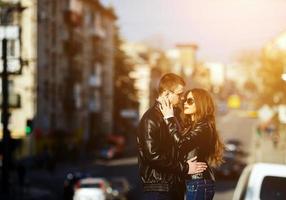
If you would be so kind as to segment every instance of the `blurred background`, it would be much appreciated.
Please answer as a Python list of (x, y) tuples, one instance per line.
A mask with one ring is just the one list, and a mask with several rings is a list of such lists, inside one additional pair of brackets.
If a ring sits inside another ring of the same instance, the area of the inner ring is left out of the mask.
[[(200, 0), (144, 0), (0, 0), (0, 49), (1, 97), (0, 168), (1, 188), (0, 199), (79, 199), (90, 196), (94, 199), (140, 199), (142, 192), (138, 174), (136, 144), (136, 128), (141, 116), (153, 103), (157, 95), (157, 87), (160, 77), (165, 73), (172, 72), (182, 76), (187, 81), (187, 88), (202, 87), (211, 92), (216, 102), (218, 129), (226, 145), (224, 157), (226, 162), (216, 170), (217, 184), (215, 199), (220, 200), (232, 199), (238, 180), (245, 166), (261, 162), (285, 165), (286, 159), (286, 1), (282, 0)], [(278, 181), (280, 185), (286, 182), (286, 176)], [(278, 168), (281, 175), (286, 170)]]

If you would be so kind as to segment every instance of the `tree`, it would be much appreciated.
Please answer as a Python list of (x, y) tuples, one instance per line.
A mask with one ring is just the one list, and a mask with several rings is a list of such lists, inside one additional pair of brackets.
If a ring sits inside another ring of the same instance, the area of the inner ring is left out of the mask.
[(247, 93), (252, 95), (255, 100), (255, 104), (259, 107), (265, 104), (272, 105), (285, 102), (286, 92), (286, 83), (281, 79), (281, 75), (283, 72), (283, 67), (286, 63), (285, 56), (285, 52), (278, 49), (273, 46), (267, 46), (262, 50), (260, 55), (253, 51), (244, 52), (238, 57), (238, 61), (243, 68), (244, 74), (247, 78), (243, 89), (245, 90), (244, 95)]
[(261, 66), (258, 72), (259, 77), (260, 76), (262, 84), (262, 91), (259, 95), (260, 97), (258, 103), (258, 105), (267, 104), (272, 105), (280, 103), (286, 103), (286, 83), (281, 78), (281, 74), (283, 73), (283, 69), (285, 64), (285, 52), (275, 52), (271, 54), (270, 54), (265, 51), (262, 53), (261, 60)]
[(133, 69), (133, 65), (128, 57), (125, 53), (121, 48), (123, 43), (120, 37), (119, 33), (119, 29), (117, 26), (115, 29), (114, 40), (115, 45), (114, 68), (114, 111), (113, 116), (114, 126), (113, 128), (115, 133), (119, 133), (121, 132), (125, 134), (130, 130), (131, 123), (130, 119), (125, 118), (121, 116), (121, 111), (128, 109), (134, 110), (138, 110), (138, 104), (136, 94), (136, 90), (134, 84), (135, 80), (128, 76)]

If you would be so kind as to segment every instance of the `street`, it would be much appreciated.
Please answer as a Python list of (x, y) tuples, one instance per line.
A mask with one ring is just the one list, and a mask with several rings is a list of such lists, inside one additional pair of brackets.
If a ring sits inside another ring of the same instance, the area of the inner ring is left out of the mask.
[[(17, 195), (12, 198), (16, 200), (19, 199), (45, 199), (49, 200), (58, 199), (58, 200), (63, 199), (63, 185), (66, 175), (70, 172), (85, 172), (93, 175), (99, 177), (106, 177), (107, 179), (113, 177), (124, 177), (128, 180), (131, 185), (131, 189), (130, 193), (128, 197), (129, 200), (138, 200), (142, 193), (142, 191), (138, 177), (138, 172), (137, 161), (136, 157), (131, 159), (122, 159), (104, 163), (82, 166), (72, 166), (72, 163), (65, 165), (59, 165), (55, 171), (51, 172), (44, 170), (37, 170), (28, 172), (27, 176), (27, 180), (26, 184), (22, 193), (19, 193), (19, 187), (14, 187), (18, 184), (16, 182), (13, 188), (14, 188)], [(214, 199), (219, 200), (227, 200), (231, 198), (234, 187), (235, 187), (236, 181), (230, 180), (224, 180), (226, 181), (219, 180), (216, 185), (217, 191)], [(20, 195), (25, 194), (22, 196)]]
[[(75, 162), (61, 163), (57, 164), (54, 171), (49, 171), (42, 169), (30, 170), (28, 168), (24, 189), (22, 192), (26, 195), (20, 198), (21, 190), (18, 185), (16, 173), (12, 173), (13, 177), (13, 190), (20, 195), (18, 196), (14, 196), (14, 199), (62, 199), (64, 182), (67, 174), (71, 172), (81, 172), (91, 174), (97, 177), (104, 177), (108, 179), (112, 177), (125, 177), (129, 182), (131, 186), (131, 190), (128, 199), (137, 199), (141, 196), (142, 192), (138, 175), (138, 170), (135, 145), (132, 145), (127, 151), (128, 156), (120, 159), (116, 159), (108, 161), (100, 160), (94, 160), (79, 162)], [(251, 146), (252, 142), (248, 139), (253, 134), (252, 129), (257, 120), (240, 115), (243, 111), (233, 110), (218, 119), (218, 128), (224, 140), (227, 140), (231, 138), (235, 138), (241, 140), (246, 151), (250, 153)], [(237, 180), (235, 179), (229, 179), (225, 180), (218, 178), (216, 185), (216, 193), (214, 199), (217, 200), (228, 200), (232, 198), (233, 193)], [(133, 143), (136, 139), (132, 137)]]
[[(246, 112), (242, 110), (230, 110), (226, 115), (220, 116), (217, 120), (218, 130), (222, 137), (225, 142), (230, 139), (237, 139), (241, 141), (244, 149), (248, 154), (248, 157), (244, 158), (247, 163), (251, 154), (250, 150), (252, 145), (252, 141), (251, 139), (254, 132), (253, 132), (256, 122), (257, 124), (257, 119), (253, 118), (247, 117)], [(227, 200), (232, 199), (233, 192), (237, 182), (237, 180), (232, 180), (230, 181), (227, 180), (223, 181), (217, 181), (217, 190), (214, 199), (217, 200)]]
[(237, 139), (241, 141), (245, 151), (249, 152), (252, 144), (252, 138), (255, 128), (256, 123), (257, 125), (257, 119), (255, 118), (251, 118), (246, 115), (246, 111), (240, 110), (230, 110), (227, 114), (219, 117), (217, 119), (218, 130), (222, 137), (224, 141), (226, 141), (230, 139)]

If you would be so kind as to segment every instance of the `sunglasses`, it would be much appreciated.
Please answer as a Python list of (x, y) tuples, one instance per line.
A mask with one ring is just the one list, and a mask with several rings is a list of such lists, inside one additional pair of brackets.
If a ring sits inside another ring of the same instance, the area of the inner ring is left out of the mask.
[(186, 100), (187, 104), (191, 105), (195, 103), (194, 99), (192, 98), (187, 98)]

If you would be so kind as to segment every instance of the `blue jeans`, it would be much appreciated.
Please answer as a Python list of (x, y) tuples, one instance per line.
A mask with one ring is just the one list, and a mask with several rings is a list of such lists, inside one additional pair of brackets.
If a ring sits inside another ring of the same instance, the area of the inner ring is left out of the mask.
[(215, 190), (214, 181), (210, 180), (203, 179), (200, 179), (196, 180), (187, 180), (186, 183), (186, 200), (212, 200), (214, 196)]
[(142, 200), (172, 200), (171, 196), (169, 192), (145, 192), (144, 191)]

